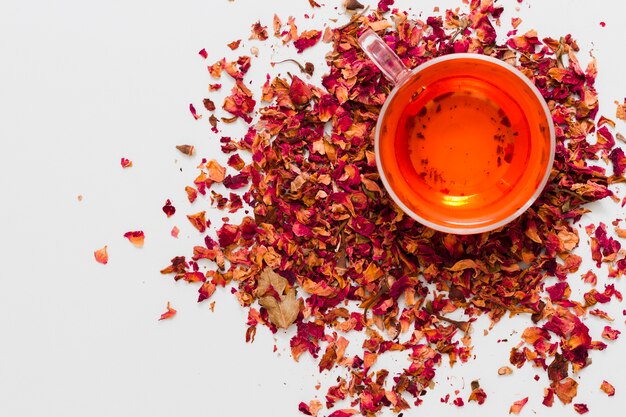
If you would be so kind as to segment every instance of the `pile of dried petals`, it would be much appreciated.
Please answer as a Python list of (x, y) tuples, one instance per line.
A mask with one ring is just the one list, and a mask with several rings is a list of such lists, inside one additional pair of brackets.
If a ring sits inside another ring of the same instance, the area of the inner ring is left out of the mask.
[[(290, 344), (294, 360), (307, 353), (317, 359), (320, 371), (343, 366), (348, 376), (326, 390), (326, 408), (331, 409), (337, 401), (348, 399), (352, 408), (333, 411), (331, 417), (360, 414), (371, 417), (385, 407), (397, 412), (421, 403), (445, 355), (451, 364), (471, 358), (470, 326), (483, 313), (495, 323), (506, 314), (528, 314), (536, 325), (523, 331), (521, 343), (511, 350), (509, 363), (518, 368), (528, 362), (546, 371), (551, 383), (545, 389), (544, 405), (551, 406), (555, 396), (564, 403), (573, 402), (578, 385), (571, 375), (590, 364), (589, 351), (606, 349), (607, 344), (594, 338), (581, 318), (588, 314), (611, 320), (597, 305), (623, 297), (612, 284), (587, 292), (581, 302), (570, 298), (568, 280), (581, 264), (581, 257), (572, 252), (580, 240), (575, 224), (588, 210), (585, 204), (608, 197), (616, 200), (608, 185), (625, 180), (626, 158), (613, 136), (614, 122), (598, 115), (598, 101), (594, 86), (596, 68), (593, 60), (584, 71), (576, 58), (578, 47), (572, 36), (540, 39), (535, 31), (508, 33), (505, 43), (496, 43), (496, 22), (503, 10), (491, 0), (472, 0), (467, 13), (450, 11), (418, 21), (392, 7), (393, 0), (381, 0), (376, 10), (360, 10), (347, 25), (331, 30), (299, 32), (292, 17), (285, 26), (276, 16), (273, 34), (302, 51), (321, 40), (333, 46), (326, 59), (330, 70), (322, 79), (322, 89), (295, 77), (267, 79), (260, 98), (265, 104), (255, 112), (257, 101), (243, 81), (250, 66), (250, 56), (229, 63), (222, 59), (208, 68), (218, 78), (223, 70), (236, 81), (222, 108), (232, 115), (221, 122), (243, 119), (248, 125), (247, 135), (238, 140), (221, 137), (222, 152), (229, 154), (228, 168), (204, 159), (197, 179), (186, 189), (191, 203), (204, 194), (217, 208), (236, 212), (247, 202), (254, 212), (238, 224), (225, 224), (217, 230), (216, 240), (207, 234), (191, 255), (175, 257), (162, 273), (199, 284), (199, 302), (211, 298), (218, 287), (230, 286), (243, 307), (248, 309), (246, 341), (253, 341), (258, 324), (275, 331), (292, 326), (298, 329)], [(436, 56), (459, 52), (489, 54), (517, 67), (533, 81), (548, 102), (556, 128), (556, 157), (549, 183), (534, 205), (515, 221), (493, 232), (467, 236), (443, 234), (419, 225), (395, 206), (383, 189), (376, 169), (372, 138), (379, 111), (392, 87), (358, 47), (356, 39), (368, 27), (374, 28), (410, 69)], [(604, 224), (587, 226), (594, 261), (609, 268), (603, 277), (617, 278), (626, 272), (625, 253)], [(386, 369), (372, 370), (379, 356), (391, 351), (407, 352), (407, 367), (393, 376)], [(354, 331), (367, 335), (358, 355), (345, 353)], [(187, 217), (202, 234), (208, 228), (204, 209)], [(300, 412), (316, 416), (323, 404), (315, 400), (299, 405)], [(484, 402), (487, 394), (475, 383), (468, 401)], [(268, 39), (267, 28), (258, 23), (253, 26), (253, 39)], [(582, 277), (595, 287), (599, 276), (591, 270)], [(215, 192), (214, 183), (234, 191), (227, 197)], [(199, 262), (213, 261), (216, 267), (201, 273)], [(607, 326), (604, 338), (613, 339), (620, 333)], [(451, 312), (464, 313), (465, 321), (449, 319)], [(237, 151), (249, 152), (252, 162), (246, 164)], [(215, 133), (218, 120), (212, 112), (209, 120)], [(544, 285), (546, 277), (557, 277), (555, 285)], [(205, 109), (215, 111), (214, 103), (206, 98)], [(609, 167), (609, 171), (592, 162), (602, 159)], [(527, 398), (510, 407), (519, 412)], [(585, 404), (575, 404), (575, 410), (587, 410)], [(357, 10), (359, 2), (346, 2)]]

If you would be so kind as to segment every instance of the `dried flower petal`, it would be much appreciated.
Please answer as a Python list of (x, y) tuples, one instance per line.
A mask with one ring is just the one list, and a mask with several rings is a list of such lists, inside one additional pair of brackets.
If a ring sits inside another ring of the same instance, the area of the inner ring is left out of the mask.
[(616, 340), (621, 333), (619, 330), (611, 328), (610, 326), (604, 326), (603, 332), (602, 333), (602, 337), (607, 340)]
[(584, 414), (588, 412), (589, 410), (586, 404), (580, 403), (576, 403), (578, 404), (574, 404), (573, 406), (575, 410), (578, 414)]
[(145, 236), (143, 231), (129, 231), (124, 234), (124, 237), (128, 239), (134, 246), (139, 248), (143, 247), (144, 243)]
[(187, 216), (187, 217), (190, 222), (199, 232), (204, 233), (206, 230), (207, 224), (205, 214), (206, 216), (206, 214), (205, 210), (194, 214), (188, 215)]
[(232, 50), (234, 50), (238, 48), (241, 42), (241, 39), (231, 42), (228, 44), (226, 45)]
[(251, 32), (251, 34), (249, 38), (250, 40), (255, 39), (261, 40), (262, 41), (267, 39), (268, 37), (267, 31), (267, 27), (260, 24), (260, 22), (257, 22), (252, 25)]
[(175, 207), (174, 207), (169, 199), (167, 199), (165, 204), (162, 209), (168, 218), (174, 215), (176, 211)]
[(600, 389), (604, 392), (609, 396), (614, 396), (615, 394), (615, 389), (612, 384), (608, 383), (606, 380), (602, 380), (604, 381), (601, 384)]
[(516, 401), (511, 405), (509, 410), (509, 414), (519, 414), (528, 401), (528, 397), (523, 398), (523, 399)]
[(621, 105), (619, 102), (615, 101), (616, 107), (617, 105), (616, 112), (616, 117), (621, 120), (626, 121), (626, 97)]
[(189, 109), (191, 113), (195, 120), (202, 118), (202, 115), (198, 114), (196, 110), (194, 105), (193, 104), (189, 104)]
[(209, 111), (213, 111), (217, 108), (216, 107), (214, 103), (211, 99), (207, 98), (206, 98), (204, 99), (203, 100), (203, 104), (205, 108)]
[(298, 53), (302, 53), (304, 50), (309, 48), (313, 46), (320, 40), (322, 32), (318, 30), (310, 30), (302, 32), (300, 35), (299, 33), (298, 39), (294, 41), (294, 45), (296, 48)]
[(578, 383), (570, 377), (568, 377), (563, 380), (557, 383), (555, 387), (555, 393), (562, 403), (567, 404), (571, 403), (573, 398), (577, 395), (577, 391)]
[(168, 300), (167, 305), (167, 307), (166, 305), (167, 311), (163, 313), (162, 313), (159, 319), (159, 321), (172, 318), (177, 312), (175, 309), (171, 308), (170, 303)]
[(206, 165), (208, 172), (209, 179), (215, 182), (220, 183), (224, 181), (226, 169), (215, 160), (210, 160)]
[(94, 256), (97, 262), (98, 262), (102, 264), (107, 264), (108, 260), (107, 245), (104, 246), (104, 247), (95, 251), (94, 252)]
[(170, 233), (172, 237), (177, 238), (178, 238), (179, 232), (179, 230), (177, 226), (173, 226)]
[(129, 168), (133, 166), (133, 164), (131, 160), (122, 157), (121, 160), (121, 164), (122, 168)]

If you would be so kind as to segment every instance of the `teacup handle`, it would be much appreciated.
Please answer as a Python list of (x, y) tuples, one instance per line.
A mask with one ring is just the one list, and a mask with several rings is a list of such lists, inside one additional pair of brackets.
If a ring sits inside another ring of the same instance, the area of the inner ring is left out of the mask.
[(395, 84), (402, 82), (410, 73), (409, 69), (403, 64), (401, 60), (387, 44), (371, 29), (367, 29), (358, 39), (358, 43), (366, 54), (378, 67), (389, 80)]

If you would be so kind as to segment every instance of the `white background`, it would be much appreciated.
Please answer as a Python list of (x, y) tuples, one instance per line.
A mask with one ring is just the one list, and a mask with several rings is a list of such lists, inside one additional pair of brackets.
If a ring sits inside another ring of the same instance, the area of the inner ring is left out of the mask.
[[(326, 71), (321, 64), (326, 45), (320, 45), (300, 57), (294, 48), (248, 41), (251, 24), (258, 19), (268, 27), (275, 12), (284, 20), (293, 14), (300, 29), (324, 26), (341, 14), (340, 0), (318, 0), (326, 8), (311, 10), (307, 0), (274, 1), (234, 0), (172, 1), (0, 0), (0, 416), (295, 416), (300, 401), (323, 396), (324, 387), (335, 377), (318, 373), (314, 362), (305, 356), (296, 364), (289, 355), (289, 335), (280, 332), (275, 338), (264, 328), (259, 328), (255, 344), (244, 343), (246, 314), (227, 290), (217, 290), (215, 312), (209, 312), (208, 303), (196, 304), (197, 288), (158, 274), (174, 255), (188, 255), (201, 238), (183, 216), (209, 206), (199, 200), (192, 208), (186, 201), (184, 186), (192, 182), (201, 157), (219, 158), (218, 137), (209, 131), (206, 116), (196, 123), (188, 112), (189, 102), (202, 111), (201, 99), (208, 96), (220, 104), (219, 94), (208, 95), (206, 65), (224, 56), (235, 58), (256, 45), (261, 50), (250, 71), (257, 86), (269, 72), (298, 72), (290, 63), (272, 69), (267, 62), (292, 57), (316, 62), (316, 78)], [(529, 365), (507, 377), (497, 377), (497, 368), (508, 363), (508, 354), (528, 320), (504, 318), (487, 337), (481, 336), (487, 320), (480, 320), (474, 332), (476, 359), (467, 364), (439, 370), (435, 390), (426, 396), (424, 405), (403, 415), (505, 415), (512, 401), (531, 396), (521, 415), (576, 415), (570, 407), (545, 408), (540, 404), (547, 378)], [(543, 37), (573, 33), (582, 48), (581, 59), (586, 62), (590, 49), (598, 59), (598, 85), (603, 113), (614, 119), (614, 101), (626, 97), (623, 19), (626, 11), (624, 1), (530, 1), (507, 0), (502, 32), (509, 29), (511, 15), (524, 18), (519, 32), (535, 27)], [(626, 345), (623, 337), (603, 352), (593, 352), (593, 365), (581, 373), (578, 401), (590, 404), (590, 416), (613, 415), (626, 404)], [(489, 397), (483, 407), (470, 404), (462, 408), (440, 403), (439, 398), (457, 389), (466, 401), (473, 380), (478, 378)], [(595, 205), (594, 215), (584, 218), (581, 225), (622, 216), (617, 206)], [(128, 230), (145, 230), (146, 247), (137, 250), (121, 236)], [(199, 155), (189, 160), (173, 148), (184, 143), (196, 145)], [(94, 261), (93, 251), (107, 244), (110, 263), (102, 266)], [(613, 304), (609, 309), (616, 319), (614, 327), (624, 331), (623, 305)], [(610, 399), (597, 389), (604, 378), (615, 384), (617, 395)], [(434, 1), (411, 1), (413, 13), (431, 13)], [(170, 321), (156, 321), (169, 300), (179, 313)], [(178, 209), (176, 216), (167, 220), (160, 209), (168, 197)], [(602, 325), (596, 318), (587, 321), (597, 339)], [(231, 52), (225, 44), (243, 38), (241, 49)], [(119, 163), (121, 157), (132, 159), (135, 167), (123, 170)], [(462, 6), (461, 0), (440, 0), (440, 7)], [(179, 240), (168, 235), (174, 224), (181, 229)], [(401, 355), (389, 364), (400, 368), (406, 364)], [(587, 250), (580, 250), (587, 260), (580, 273), (591, 267)], [(208, 62), (197, 56), (202, 47), (209, 52)], [(224, 214), (210, 211), (215, 225)], [(232, 84), (227, 77), (222, 81), (227, 92)], [(578, 275), (571, 278), (573, 287), (580, 286)], [(626, 294), (623, 278), (615, 284)], [(596, 271), (603, 283), (606, 269)], [(315, 391), (316, 381), (323, 381), (322, 389)]]

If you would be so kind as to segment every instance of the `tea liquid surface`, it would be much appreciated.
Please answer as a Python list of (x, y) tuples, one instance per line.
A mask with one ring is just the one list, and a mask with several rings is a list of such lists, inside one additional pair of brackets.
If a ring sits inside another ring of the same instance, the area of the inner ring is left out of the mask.
[(530, 155), (530, 129), (523, 111), (517, 103), (499, 87), (483, 80), (469, 77), (454, 77), (440, 80), (424, 89), (410, 92), (411, 101), (401, 113), (395, 136), (395, 151), (400, 171), (414, 192), (427, 197), (432, 203), (472, 210), (495, 203), (506, 195), (519, 180), (526, 169)]

